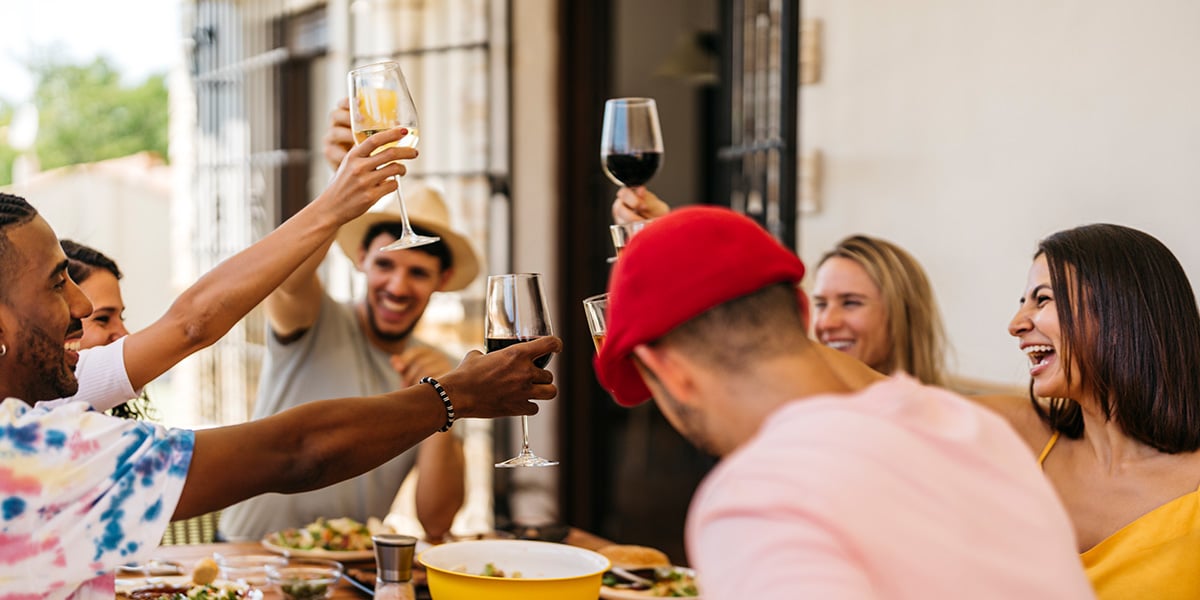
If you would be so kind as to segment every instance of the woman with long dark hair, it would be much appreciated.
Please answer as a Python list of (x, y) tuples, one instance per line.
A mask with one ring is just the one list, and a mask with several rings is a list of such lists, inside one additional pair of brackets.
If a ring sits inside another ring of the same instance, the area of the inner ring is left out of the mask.
[[(62, 239), (60, 243), (68, 259), (68, 274), (93, 304), (93, 312), (82, 320), (81, 336), (77, 342), (81, 350), (111, 343), (129, 334), (124, 324), (124, 304), (119, 282), (123, 275), (115, 261), (97, 250), (69, 239)], [(113, 415), (125, 418), (146, 419), (153, 415), (148, 394), (144, 390), (134, 391), (138, 397), (113, 407), (108, 412)]]
[(1178, 260), (1160, 241), (1138, 229), (1099, 223), (1056, 232), (1040, 242), (1018, 310), (1008, 328), (1030, 360), (1031, 401), (995, 403), (1030, 444), (1073, 519), (1084, 566), (1101, 598), (1200, 598), (1200, 418), (1200, 316), (1193, 290)]

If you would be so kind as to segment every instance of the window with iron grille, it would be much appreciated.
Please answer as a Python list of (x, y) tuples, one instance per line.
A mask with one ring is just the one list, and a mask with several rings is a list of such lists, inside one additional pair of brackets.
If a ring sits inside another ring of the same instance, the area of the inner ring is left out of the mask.
[[(345, 72), (355, 65), (394, 59), (404, 68), (421, 120), (420, 158), (411, 162), (403, 185), (429, 184), (444, 193), (454, 226), (472, 238), (483, 263), (504, 270), (508, 263), (507, 232), (489, 223), (506, 222), (509, 161), (508, 120), (507, 0), (336, 0), (326, 3), (291, 0), (196, 0), (183, 6), (184, 28), (190, 40), (190, 85), (172, 92), (188, 97), (175, 103), (187, 113), (173, 115), (177, 165), (187, 183), (176, 231), (190, 241), (183, 271), (194, 278), (260, 238), (318, 194), (332, 173), (319, 150), (333, 104), (346, 94)], [(264, 348), (265, 320), (258, 308), (212, 348), (195, 355), (177, 370), (183, 389), (198, 390), (191, 422), (219, 424), (246, 421), (252, 410)], [(417, 332), (455, 354), (482, 345), (482, 278), (461, 292), (435, 295)], [(322, 267), (322, 278), (333, 297), (344, 300), (361, 293), (362, 278), (335, 246)]]

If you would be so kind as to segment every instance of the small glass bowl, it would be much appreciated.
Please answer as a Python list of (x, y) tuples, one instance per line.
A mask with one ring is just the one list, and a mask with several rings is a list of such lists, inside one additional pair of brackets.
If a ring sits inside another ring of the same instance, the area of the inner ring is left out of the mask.
[(337, 583), (344, 571), (343, 565), (337, 561), (316, 559), (290, 559), (283, 565), (268, 565), (267, 570), (267, 583), (277, 586), (287, 600), (322, 600), (330, 597)]
[(252, 586), (264, 586), (267, 582), (267, 566), (282, 566), (287, 564), (288, 560), (282, 556), (270, 554), (242, 555), (228, 555), (215, 554), (214, 558), (218, 565), (221, 578), (229, 581), (242, 582)]

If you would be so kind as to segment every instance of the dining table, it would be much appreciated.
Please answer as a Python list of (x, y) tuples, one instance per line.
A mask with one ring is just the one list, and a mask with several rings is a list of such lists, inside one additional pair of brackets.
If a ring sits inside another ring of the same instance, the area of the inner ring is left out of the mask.
[[(217, 555), (230, 556), (261, 554), (268, 553), (260, 542), (220, 542), (218, 543), (160, 546), (153, 555), (155, 560), (177, 563), (188, 573), (200, 560)], [(374, 560), (344, 562), (346, 574), (334, 588), (331, 598), (345, 600), (362, 600), (373, 595), (355, 584), (370, 589), (375, 567)], [(614, 542), (574, 527), (568, 529), (567, 534), (562, 543), (590, 550), (596, 550)], [(413, 580), (417, 600), (430, 598), (425, 582), (425, 571), (414, 557)], [(267, 586), (262, 588), (263, 600), (281, 600), (283, 596), (278, 589)]]

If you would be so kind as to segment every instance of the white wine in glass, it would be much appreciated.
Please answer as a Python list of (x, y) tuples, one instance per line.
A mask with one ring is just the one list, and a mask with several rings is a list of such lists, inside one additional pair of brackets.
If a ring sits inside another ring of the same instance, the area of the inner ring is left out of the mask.
[[(488, 352), (496, 351), (521, 342), (552, 335), (553, 332), (540, 274), (533, 273), (488, 276), (485, 309), (485, 339)], [(497, 463), (496, 467), (540, 467), (559, 465), (557, 461), (549, 460), (536, 455), (529, 448), (528, 416), (521, 416), (522, 449), (516, 457)], [(534, 364), (543, 369), (549, 363), (550, 354), (534, 359)]]
[[(394, 145), (415, 148), (419, 140), (419, 126), (417, 113), (405, 79), (399, 65), (394, 62), (382, 62), (368, 65), (351, 70), (347, 75), (352, 130), (357, 144), (378, 132), (397, 127), (405, 127), (409, 132)], [(438, 242), (440, 237), (419, 235), (412, 229), (403, 200), (400, 177), (396, 177), (396, 200), (399, 206), (403, 229), (400, 237), (381, 250), (398, 250)]]

